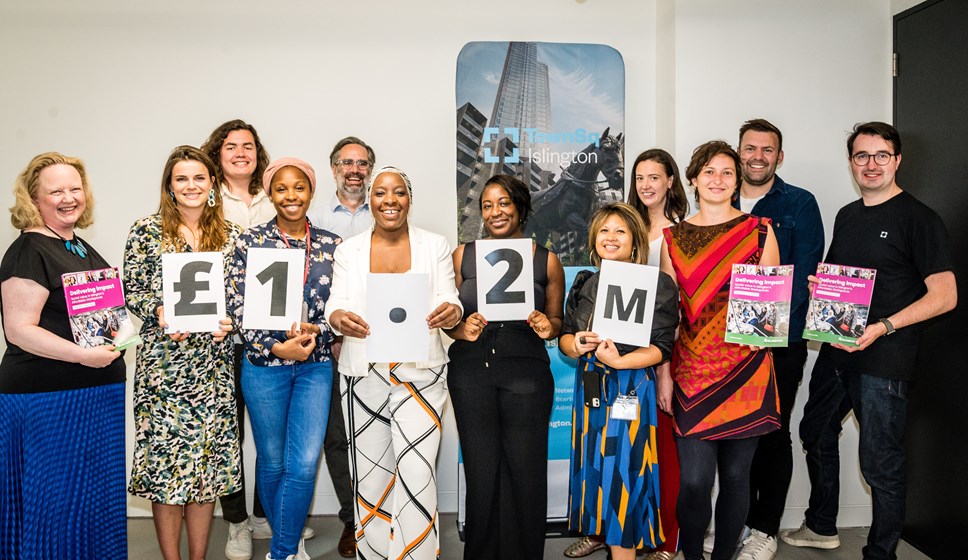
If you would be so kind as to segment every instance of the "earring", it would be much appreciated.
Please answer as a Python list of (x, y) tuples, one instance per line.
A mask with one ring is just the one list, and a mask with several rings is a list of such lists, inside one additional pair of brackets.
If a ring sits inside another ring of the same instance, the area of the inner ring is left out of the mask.
[(633, 247), (632, 251), (631, 252), (631, 261), (634, 262), (636, 261), (636, 248)]
[(173, 192), (169, 190), (168, 193), (173, 203), (177, 206), (177, 201)]
[(214, 187), (209, 191), (208, 198), (208, 199), (207, 203), (209, 207), (214, 207), (216, 204), (216, 200), (215, 196)]

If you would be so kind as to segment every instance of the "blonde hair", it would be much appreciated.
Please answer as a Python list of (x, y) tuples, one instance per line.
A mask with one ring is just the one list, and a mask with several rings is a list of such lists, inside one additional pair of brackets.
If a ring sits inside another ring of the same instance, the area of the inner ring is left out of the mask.
[(170, 190), (174, 166), (181, 161), (197, 161), (205, 167), (210, 176), (215, 200), (215, 206), (204, 205), (199, 223), (201, 231), (199, 246), (199, 251), (221, 251), (227, 239), (227, 226), (222, 214), (222, 200), (220, 188), (218, 183), (216, 166), (206, 154), (193, 146), (183, 145), (175, 148), (170, 155), (164, 169), (161, 185), (161, 195), (159, 209), (162, 225), (162, 246), (179, 249), (181, 237), (178, 229), (182, 222), (181, 216)]
[(13, 188), (16, 203), (10, 208), (12, 225), (17, 229), (23, 230), (35, 227), (41, 227), (45, 225), (34, 199), (37, 197), (40, 184), (40, 174), (45, 168), (60, 164), (69, 165), (75, 168), (80, 176), (85, 199), (85, 209), (75, 224), (76, 228), (85, 228), (93, 224), (94, 208), (94, 199), (88, 182), (85, 168), (82, 160), (55, 152), (48, 152), (36, 155), (18, 176)]
[(614, 202), (605, 205), (598, 209), (591, 219), (588, 235), (588, 246), (591, 250), (590, 257), (592, 264), (597, 267), (601, 266), (601, 259), (596, 250), (597, 234), (609, 216), (617, 216), (625, 222), (629, 230), (632, 242), (632, 262), (636, 264), (647, 264), (649, 247), (647, 228), (639, 212), (629, 204), (622, 202)]

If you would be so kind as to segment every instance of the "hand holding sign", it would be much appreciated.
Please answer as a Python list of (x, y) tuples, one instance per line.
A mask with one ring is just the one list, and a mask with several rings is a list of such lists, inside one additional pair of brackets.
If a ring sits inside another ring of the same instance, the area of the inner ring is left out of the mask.
[(649, 347), (659, 270), (657, 267), (609, 260), (604, 260), (602, 264), (592, 324), (600, 337), (621, 343), (641, 347)]
[(301, 308), (303, 300), (303, 277), (305, 252), (299, 249), (249, 248), (246, 257), (245, 294), (242, 325), (244, 329), (286, 330), (293, 322), (300, 320)]
[(160, 323), (166, 328), (166, 332), (214, 332), (220, 330), (220, 321), (226, 316), (223, 256), (220, 252), (190, 252), (186, 253), (167, 253), (162, 255), (163, 311), (159, 310)]
[[(430, 275), (423, 273), (389, 274), (377, 274), (371, 273), (367, 275), (366, 312), (372, 327), (366, 339), (366, 355), (369, 362), (421, 362), (427, 360), (429, 353), (429, 326), (431, 322), (452, 325), (459, 317), (448, 303), (438, 306), (433, 313), (429, 313), (430, 297)], [(346, 321), (345, 314), (341, 320)]]
[(480, 240), (475, 242), (478, 310), (482, 315), (492, 321), (523, 320), (535, 309), (534, 296), (534, 277), (532, 263), (532, 241), (529, 237), (522, 239), (506, 239)]

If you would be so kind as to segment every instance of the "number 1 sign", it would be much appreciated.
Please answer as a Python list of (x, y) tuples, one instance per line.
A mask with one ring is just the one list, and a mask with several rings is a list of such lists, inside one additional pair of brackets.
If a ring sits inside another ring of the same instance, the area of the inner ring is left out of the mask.
[(247, 254), (242, 329), (289, 330), (294, 322), (299, 322), (303, 297), (303, 276), (306, 253), (301, 249), (249, 248)]
[(478, 240), (476, 244), (477, 292), (478, 312), (488, 321), (525, 320), (535, 308), (534, 297), (534, 273), (532, 265), (532, 240), (529, 238), (518, 239)]

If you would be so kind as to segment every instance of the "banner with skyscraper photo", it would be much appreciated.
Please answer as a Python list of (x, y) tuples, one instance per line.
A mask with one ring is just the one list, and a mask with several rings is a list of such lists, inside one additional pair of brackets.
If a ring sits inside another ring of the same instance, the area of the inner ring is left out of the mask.
[[(478, 200), (488, 178), (498, 174), (513, 175), (530, 187), (533, 212), (525, 226), (525, 234), (557, 254), (566, 270), (566, 291), (578, 270), (591, 264), (587, 240), (590, 218), (603, 203), (624, 200), (624, 104), (625, 76), (623, 59), (616, 50), (606, 45), (527, 42), (474, 42), (466, 44), (458, 56), (456, 77), (457, 201), (459, 242), (464, 243), (485, 237)], [(575, 364), (559, 353), (555, 340), (547, 343), (555, 381), (555, 398), (549, 430), (549, 469), (548, 520), (553, 521), (566, 519)], [(464, 484), (461, 464), (459, 487), (459, 525), (464, 521)]]

